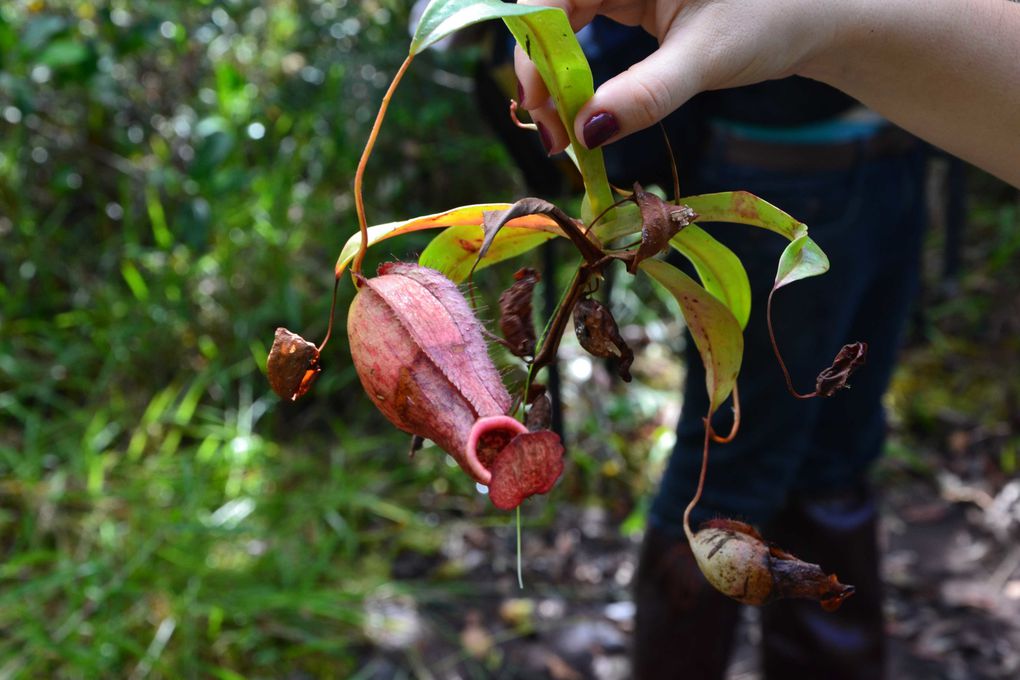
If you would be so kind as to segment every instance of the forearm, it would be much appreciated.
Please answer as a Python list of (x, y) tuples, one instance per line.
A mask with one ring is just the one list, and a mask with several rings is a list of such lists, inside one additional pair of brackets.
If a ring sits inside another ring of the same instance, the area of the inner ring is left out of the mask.
[(845, 27), (832, 47), (807, 64), (802, 72), (845, 91), (903, 127), (954, 154), (967, 160), (1020, 187), (1020, 4), (1006, 0), (861, 0), (846, 4)]

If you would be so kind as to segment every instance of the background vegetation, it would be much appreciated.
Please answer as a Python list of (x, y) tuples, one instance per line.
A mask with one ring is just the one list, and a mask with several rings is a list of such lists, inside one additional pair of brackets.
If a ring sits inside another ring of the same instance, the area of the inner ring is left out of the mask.
[[(401, 556), (436, 553), (447, 523), (467, 516), (483, 527), (508, 524), (443, 457), (427, 451), (407, 464), (407, 442), (363, 400), (340, 337), (331, 345), (313, 398), (288, 406), (269, 393), (262, 371), (274, 327), (284, 325), (314, 339), (324, 334), (335, 255), (356, 224), (349, 184), (381, 92), (407, 50), (407, 3), (394, 0), (199, 0), (14, 0), (0, 4), (0, 677), (278, 677), (297, 672), (317, 677), (350, 677), (371, 638), (369, 601), (390, 581)], [(899, 459), (927, 475), (909, 433), (938, 431), (944, 409), (960, 409), (995, 439), (991, 463), (1005, 478), (1015, 473), (1019, 449), (1017, 380), (1002, 380), (1002, 365), (1017, 367), (1017, 259), (1020, 243), (1015, 200), (991, 184), (973, 217), (981, 236), (969, 244), (969, 294), (939, 304), (918, 329), (930, 342), (901, 379)], [(400, 88), (370, 170), (367, 199), (374, 223), (466, 203), (521, 196), (524, 184), (474, 111), (468, 75), (479, 54), (470, 48), (420, 59)], [(678, 374), (670, 367), (624, 397), (611, 391), (596, 396), (607, 416), (577, 406), (571, 422), (578, 444), (557, 504), (607, 497), (613, 518), (640, 529), (640, 498), (656, 471), (642, 462), (668, 450)], [(639, 319), (646, 341), (669, 350), (677, 327)], [(990, 348), (997, 359), (986, 376), (958, 363)], [(405, 255), (423, 243), (408, 237), (383, 254)], [(998, 319), (998, 335), (988, 341), (988, 319)], [(424, 586), (403, 585), (403, 590), (427, 598)], [(934, 384), (924, 376), (935, 369), (945, 378)]]

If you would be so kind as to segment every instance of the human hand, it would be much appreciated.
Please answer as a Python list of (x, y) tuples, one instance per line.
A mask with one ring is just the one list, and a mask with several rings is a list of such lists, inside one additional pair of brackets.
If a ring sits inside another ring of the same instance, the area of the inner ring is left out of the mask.
[[(838, 37), (838, 29), (846, 14), (837, 4), (808, 0), (521, 0), (522, 4), (554, 6), (565, 11), (575, 32), (590, 22), (599, 13), (625, 25), (640, 26), (660, 41), (659, 50), (602, 85), (581, 109), (573, 123), (576, 136), (587, 148), (594, 148), (654, 124), (701, 91), (740, 86), (801, 72)], [(538, 125), (548, 152), (562, 151), (570, 141), (536, 68), (518, 46), (515, 55), (515, 65), (523, 96), (523, 104)]]

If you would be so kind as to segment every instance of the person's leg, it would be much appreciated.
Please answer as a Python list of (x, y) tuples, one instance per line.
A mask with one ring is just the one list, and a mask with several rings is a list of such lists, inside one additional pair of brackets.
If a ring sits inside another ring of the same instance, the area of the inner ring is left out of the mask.
[(826, 612), (816, 602), (804, 600), (781, 600), (765, 606), (762, 611), (762, 655), (765, 680), (785, 680), (789, 678), (825, 678), (829, 680), (882, 680), (885, 676), (886, 650), (877, 540), (877, 503), (865, 485), (857, 489), (793, 498), (765, 529), (767, 537), (803, 560), (819, 564), (827, 571), (837, 574), (840, 581), (855, 586), (855, 593), (835, 612)]
[(632, 676), (639, 680), (722, 680), (728, 663), (739, 616), (739, 604), (721, 594), (705, 581), (694, 560), (686, 540), (649, 527), (643, 540), (634, 592), (636, 611)]
[[(867, 484), (868, 470), (883, 448), (886, 421), (880, 399), (888, 387), (903, 330), (917, 291), (920, 243), (926, 218), (920, 189), (924, 171), (920, 157), (909, 156), (876, 164), (868, 192), (887, 209), (862, 228), (861, 235), (875, 244), (869, 261), (874, 270), (866, 294), (861, 298), (851, 332), (854, 338), (869, 342), (868, 362), (851, 380), (851, 388), (823, 402), (811, 438), (810, 450), (799, 469), (790, 502), (766, 529), (766, 536), (801, 558), (837, 572), (841, 581), (853, 584), (857, 592), (834, 614), (823, 612), (815, 603), (802, 601), (777, 602), (763, 610), (763, 657), (766, 678), (825, 677), (834, 680), (879, 680), (885, 676), (885, 645), (879, 553), (877, 545), (877, 503)], [(853, 447), (847, 442), (848, 430), (854, 430)]]

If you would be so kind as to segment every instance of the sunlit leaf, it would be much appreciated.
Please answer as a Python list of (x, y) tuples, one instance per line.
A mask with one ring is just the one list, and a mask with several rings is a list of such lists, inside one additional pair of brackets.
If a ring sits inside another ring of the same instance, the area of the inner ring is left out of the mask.
[(805, 234), (792, 242), (785, 249), (780, 258), (774, 288), (779, 288), (795, 281), (825, 273), (829, 268), (828, 256)]
[(751, 294), (748, 276), (738, 257), (728, 248), (698, 226), (693, 224), (688, 226), (671, 239), (670, 244), (693, 264), (704, 287), (730, 309), (742, 328), (746, 327), (749, 318), (751, 303)]
[(698, 222), (727, 222), (751, 225), (767, 229), (777, 233), (792, 241), (807, 234), (807, 226), (765, 200), (745, 191), (734, 191), (699, 195), (682, 198), (681, 202), (692, 208), (698, 215)]
[[(439, 271), (458, 284), (467, 278), (475, 264), (484, 239), (483, 228), (478, 225), (460, 225), (447, 228), (433, 239), (421, 254), (419, 264)], [(506, 226), (496, 234), (485, 256), (480, 259), (475, 269), (479, 270), (491, 265), (520, 255), (529, 251), (556, 236), (557, 232), (528, 227)]]
[(410, 53), (415, 55), (458, 30), (483, 21), (501, 18), (535, 13), (550, 10), (547, 8), (503, 3), (499, 0), (432, 0), (422, 13), (410, 46)]
[(651, 259), (643, 262), (641, 268), (671, 293), (680, 305), (686, 324), (697, 347), (706, 371), (706, 385), (713, 410), (722, 404), (733, 389), (741, 364), (743, 349), (743, 336), (738, 321), (726, 306), (687, 275), (675, 267), (663, 261)]
[[(428, 229), (468, 225), (481, 227), (484, 212), (504, 210), (511, 206), (507, 203), (491, 203), (465, 206), (434, 214), (412, 218), (408, 220), (382, 224), (368, 227), (368, 241), (370, 246), (392, 237), (417, 231)], [(553, 220), (540, 214), (518, 218), (510, 222), (508, 226), (526, 228), (554, 233), (559, 233)], [(360, 246), (360, 233), (356, 233), (348, 239), (341, 251), (335, 266), (335, 272), (338, 277), (355, 256)]]
[(589, 65), (562, 9), (504, 3), (499, 0), (433, 0), (424, 10), (410, 47), (411, 54), (416, 54), (457, 30), (484, 20), (502, 18), (520, 45), (534, 62), (546, 84), (569, 136), (587, 192), (588, 219), (608, 208), (613, 201), (601, 150), (588, 150), (575, 138), (573, 121), (581, 107), (594, 94), (593, 79)]

